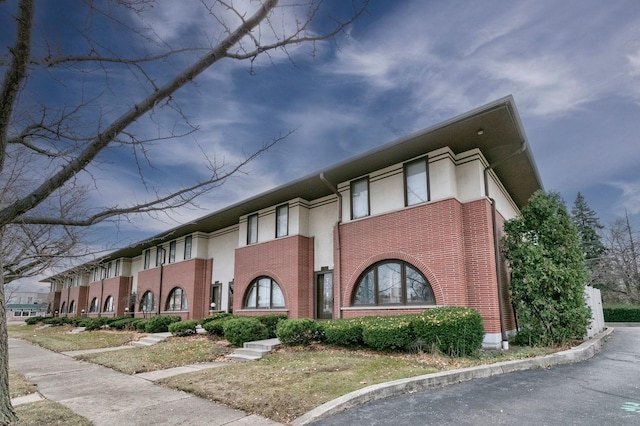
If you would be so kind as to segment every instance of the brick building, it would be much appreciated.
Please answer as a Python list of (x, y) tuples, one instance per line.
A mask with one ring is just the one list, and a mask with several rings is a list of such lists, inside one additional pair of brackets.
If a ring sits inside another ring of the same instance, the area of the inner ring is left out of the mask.
[(486, 327), (485, 345), (497, 347), (516, 328), (508, 292), (508, 272), (498, 246), (504, 221), (516, 216), (531, 195), (542, 185), (512, 98), (506, 97), (460, 116), (341, 163), (170, 230), (138, 244), (118, 250), (92, 264), (86, 264), (49, 278), (60, 315), (136, 315), (174, 314), (186, 319), (199, 319), (214, 311), (232, 311), (238, 315), (261, 315), (281, 312), (292, 318), (324, 319), (411, 313), (438, 306), (467, 306), (479, 310)]

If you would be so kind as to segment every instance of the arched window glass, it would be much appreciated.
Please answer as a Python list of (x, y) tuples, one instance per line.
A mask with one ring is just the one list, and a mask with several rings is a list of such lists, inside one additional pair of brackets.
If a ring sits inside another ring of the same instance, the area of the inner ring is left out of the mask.
[(74, 299), (70, 304), (69, 307), (69, 313), (75, 313), (76, 311), (76, 304)]
[(112, 296), (108, 296), (106, 300), (105, 301), (103, 312), (114, 312), (114, 300)]
[(400, 305), (423, 304), (436, 304), (432, 289), (427, 279), (415, 268), (406, 262), (397, 260), (390, 260), (377, 263), (369, 268), (361, 275), (353, 295), (353, 305)]
[(166, 303), (165, 311), (184, 311), (188, 310), (187, 298), (183, 289), (179, 287), (176, 287), (171, 290)]
[(244, 307), (250, 309), (264, 309), (283, 308), (285, 307), (284, 296), (278, 284), (272, 279), (268, 277), (260, 277), (253, 281), (246, 292)]
[(155, 310), (155, 306), (154, 295), (151, 291), (146, 291), (143, 295), (140, 303), (139, 310), (140, 311), (144, 313), (148, 312), (152, 312)]
[(66, 313), (67, 306), (65, 301), (64, 303), (63, 301), (60, 312), (61, 314)]
[(98, 301), (97, 297), (94, 297), (91, 302), (89, 310), (90, 313), (95, 313), (99, 312), (99, 308)]

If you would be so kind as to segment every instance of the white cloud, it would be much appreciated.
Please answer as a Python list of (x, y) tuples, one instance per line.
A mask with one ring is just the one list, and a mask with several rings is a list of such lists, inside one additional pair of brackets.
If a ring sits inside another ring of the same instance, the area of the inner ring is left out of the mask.
[(625, 209), (630, 215), (640, 214), (640, 180), (638, 181), (612, 181), (608, 184), (621, 191), (622, 195), (620, 199), (618, 211), (621, 217)]

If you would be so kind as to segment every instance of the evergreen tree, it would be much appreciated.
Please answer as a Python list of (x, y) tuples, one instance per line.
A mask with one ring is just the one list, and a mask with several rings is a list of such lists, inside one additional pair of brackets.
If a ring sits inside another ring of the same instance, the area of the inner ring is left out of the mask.
[(577, 230), (581, 249), (584, 255), (588, 267), (592, 272), (598, 264), (602, 256), (607, 251), (598, 232), (598, 231), (604, 228), (600, 223), (596, 214), (587, 204), (582, 194), (578, 192), (574, 205), (571, 211), (572, 216), (572, 220)]
[(585, 302), (584, 289), (588, 275), (576, 228), (573, 224), (565, 206), (558, 194), (537, 191), (530, 199), (527, 206), (522, 209), (520, 216), (506, 222), (504, 226), (506, 234), (502, 241), (506, 258), (508, 259), (512, 272), (510, 288), (516, 309), (519, 316), (520, 330), (517, 340), (534, 345), (552, 345), (585, 336), (590, 317), (590, 311)]

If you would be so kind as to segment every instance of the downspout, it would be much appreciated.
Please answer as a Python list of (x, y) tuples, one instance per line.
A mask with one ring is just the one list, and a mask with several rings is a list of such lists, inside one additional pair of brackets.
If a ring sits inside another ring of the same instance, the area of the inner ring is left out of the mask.
[(506, 157), (489, 164), (483, 171), (485, 196), (489, 199), (491, 206), (492, 225), (494, 245), (495, 264), (497, 285), (499, 316), (502, 345), (502, 349), (508, 349), (508, 339), (504, 315), (503, 285), (502, 274), (502, 268), (500, 244), (499, 240), (497, 220), (496, 201), (490, 196), (489, 187), (488, 172), (500, 164), (525, 151), (526, 149), (526, 141), (522, 140), (519, 148), (514, 152)]
[(326, 179), (322, 171), (319, 176), (320, 180), (338, 197), (338, 219), (334, 226), (336, 233), (336, 248), (335, 248), (337, 260), (337, 269), (335, 264), (334, 267), (334, 278), (338, 284), (338, 292), (334, 292), (338, 306), (338, 318), (342, 318), (341, 288), (341, 251), (340, 228), (342, 221), (342, 217), (343, 201), (342, 196), (335, 186)]
[(161, 263), (160, 266), (159, 290), (158, 302), (157, 307), (157, 315), (161, 314), (162, 293), (163, 277), (163, 269), (164, 263)]

